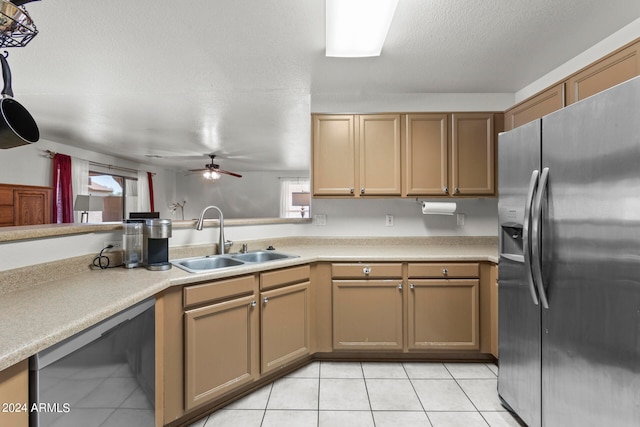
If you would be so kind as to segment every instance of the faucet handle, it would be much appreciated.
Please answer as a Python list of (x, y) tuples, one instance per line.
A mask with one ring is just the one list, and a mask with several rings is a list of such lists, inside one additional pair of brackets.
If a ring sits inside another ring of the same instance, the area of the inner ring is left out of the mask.
[(225, 240), (224, 245), (225, 249), (225, 253), (228, 253), (229, 248), (230, 249), (234, 242), (230, 240)]

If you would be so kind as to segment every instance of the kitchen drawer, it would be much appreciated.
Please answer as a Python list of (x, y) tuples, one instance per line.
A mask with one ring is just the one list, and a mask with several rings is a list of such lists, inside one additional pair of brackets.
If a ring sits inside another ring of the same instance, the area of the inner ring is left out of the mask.
[(254, 293), (256, 282), (256, 277), (252, 275), (216, 281), (192, 286), (188, 286), (183, 289), (183, 301), (185, 307), (226, 299), (240, 295)]
[(287, 268), (284, 269), (266, 272), (260, 274), (260, 289), (262, 290), (290, 284), (298, 283), (309, 280), (310, 274), (310, 265), (303, 265), (303, 266)]
[(338, 278), (402, 278), (402, 263), (336, 263), (332, 265), (332, 278)]
[(479, 277), (479, 263), (410, 263), (408, 266), (408, 278), (475, 278)]

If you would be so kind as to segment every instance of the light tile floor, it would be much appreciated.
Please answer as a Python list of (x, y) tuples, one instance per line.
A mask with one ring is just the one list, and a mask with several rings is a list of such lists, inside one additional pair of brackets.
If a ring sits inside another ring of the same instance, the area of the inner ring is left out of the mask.
[(314, 362), (194, 423), (189, 427), (341, 427), (403, 427), (422, 426), (445, 427), (517, 427), (521, 425), (501, 406), (497, 393), (497, 368), (494, 364), (474, 363), (424, 363), (418, 362), (400, 363)]

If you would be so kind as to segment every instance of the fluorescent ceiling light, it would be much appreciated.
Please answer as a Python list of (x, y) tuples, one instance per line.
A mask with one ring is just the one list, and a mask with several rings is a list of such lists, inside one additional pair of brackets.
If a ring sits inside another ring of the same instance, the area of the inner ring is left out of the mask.
[(390, 26), (397, 4), (399, 0), (326, 0), (326, 56), (337, 57), (362, 57), (379, 56)]

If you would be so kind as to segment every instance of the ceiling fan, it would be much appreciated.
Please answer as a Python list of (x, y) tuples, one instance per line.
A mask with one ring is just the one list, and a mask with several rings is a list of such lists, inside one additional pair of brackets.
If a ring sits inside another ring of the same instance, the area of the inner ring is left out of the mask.
[(215, 180), (219, 178), (220, 174), (224, 174), (232, 176), (239, 178), (242, 178), (242, 175), (226, 170), (220, 169), (219, 165), (214, 163), (214, 160), (216, 156), (215, 154), (209, 154), (211, 162), (206, 164), (204, 168), (198, 169), (189, 169), (189, 172), (203, 172), (203, 176), (207, 179)]

